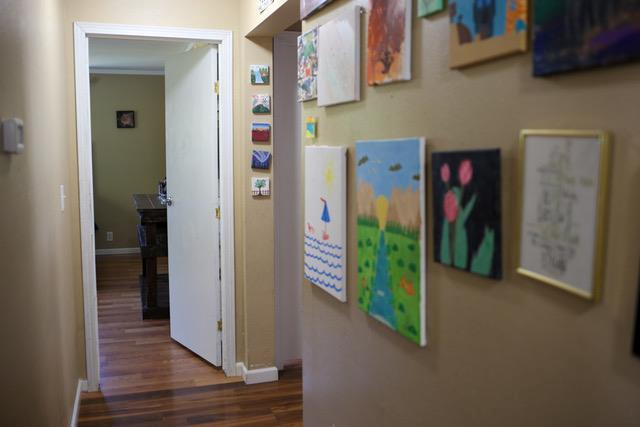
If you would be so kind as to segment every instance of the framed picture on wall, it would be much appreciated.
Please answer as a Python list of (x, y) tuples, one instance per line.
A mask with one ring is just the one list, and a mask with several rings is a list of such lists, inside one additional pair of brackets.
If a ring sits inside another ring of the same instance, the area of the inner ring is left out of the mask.
[(523, 130), (520, 139), (520, 199), (516, 248), (518, 273), (590, 300), (598, 300), (600, 293), (603, 267), (605, 220), (609, 167), (610, 142), (607, 134), (600, 131)]
[(333, 1), (334, 0), (300, 0), (300, 20), (305, 19), (318, 11)]
[(117, 111), (116, 116), (117, 128), (135, 128), (135, 111)]

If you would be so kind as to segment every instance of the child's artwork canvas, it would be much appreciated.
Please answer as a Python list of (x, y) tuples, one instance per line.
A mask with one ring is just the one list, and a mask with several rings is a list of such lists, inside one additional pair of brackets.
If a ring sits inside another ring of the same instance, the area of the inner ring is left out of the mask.
[(367, 61), (368, 86), (377, 85), (398, 81), (411, 80), (411, 42), (412, 0), (371, 0), (371, 7), (368, 26)]
[(526, 51), (528, 36), (528, 0), (450, 0), (449, 4), (450, 20), (450, 68), (457, 68), (507, 55)]
[(270, 191), (270, 177), (251, 177), (251, 191), (253, 196), (255, 197), (270, 196), (271, 192)]
[(299, 36), (298, 35), (297, 44), (298, 72), (297, 71), (298, 85), (298, 102), (311, 100), (317, 98), (318, 51), (318, 29), (314, 28)]
[(300, 20), (304, 19), (308, 17), (322, 8), (334, 0), (300, 0)]
[(399, 140), (381, 141), (360, 141), (356, 143), (357, 216), (358, 290), (358, 306), (362, 310), (418, 345), (425, 346), (427, 341), (426, 329), (425, 182), (425, 145), (423, 137)]
[(315, 139), (317, 136), (317, 118), (312, 116), (308, 116), (306, 120), (305, 125), (305, 137), (308, 139)]
[(346, 208), (346, 147), (333, 147), (315, 146), (305, 148), (305, 206), (304, 277), (342, 302), (346, 302), (347, 298), (346, 287), (347, 283), (346, 274), (346, 229), (347, 225)]
[(262, 169), (269, 170), (272, 156), (270, 152), (266, 151), (258, 150), (253, 150), (252, 155), (252, 169)]
[(533, 43), (534, 75), (542, 76), (571, 71), (611, 65), (640, 59), (640, 0), (592, 0), (588, 1), (566, 0), (535, 0), (534, 5), (534, 39)]
[(417, 17), (424, 17), (429, 16), (442, 11), (445, 9), (445, 0), (417, 0), (418, 10)]
[(270, 81), (270, 67), (267, 65), (250, 65), (250, 71), (251, 83), (254, 85), (268, 85)]
[(318, 77), (318, 106), (326, 106), (360, 100), (360, 7), (349, 5), (344, 8), (344, 12), (329, 22), (321, 26), (319, 30)]
[(271, 111), (271, 99), (270, 95), (265, 95), (257, 94), (252, 96), (252, 112), (255, 114), (269, 114)]
[(502, 278), (501, 223), (501, 188), (500, 149), (488, 150), (445, 152), (432, 153), (432, 160), (434, 237), (434, 257), (437, 262), (483, 276), (498, 279)]
[(252, 142), (270, 142), (271, 127), (270, 123), (252, 123)]

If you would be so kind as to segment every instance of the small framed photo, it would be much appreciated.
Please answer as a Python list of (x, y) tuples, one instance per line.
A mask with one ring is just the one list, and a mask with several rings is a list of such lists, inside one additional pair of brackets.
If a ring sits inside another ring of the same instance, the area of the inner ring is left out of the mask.
[(520, 196), (516, 249), (518, 273), (590, 300), (596, 300), (600, 297), (604, 261), (605, 221), (609, 168), (610, 144), (608, 135), (601, 131), (523, 130), (520, 139), (520, 187), (518, 192)]
[(117, 111), (116, 116), (117, 128), (135, 128), (135, 111)]
[(251, 84), (256, 85), (269, 85), (270, 81), (270, 69), (269, 65), (250, 65), (250, 74)]

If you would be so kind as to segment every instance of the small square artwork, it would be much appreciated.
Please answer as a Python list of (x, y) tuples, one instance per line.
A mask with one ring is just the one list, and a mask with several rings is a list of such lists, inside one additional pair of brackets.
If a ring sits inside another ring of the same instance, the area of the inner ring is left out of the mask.
[(255, 114), (271, 114), (271, 99), (270, 95), (255, 94), (252, 98), (252, 112)]
[(306, 118), (305, 129), (305, 137), (308, 139), (315, 139), (317, 136), (317, 118), (310, 116)]
[(275, 1), (273, 0), (258, 0), (258, 9), (259, 13), (261, 13), (270, 5)]
[(346, 147), (325, 147), (311, 146), (305, 148), (305, 211), (304, 242), (304, 278), (342, 302), (346, 302), (347, 298), (346, 288), (347, 284), (346, 234), (347, 226), (347, 190)]
[(318, 59), (318, 106), (326, 106), (360, 100), (360, 8), (352, 5), (347, 5), (339, 15), (329, 22), (321, 26), (319, 30)]
[(534, 23), (533, 60), (535, 76), (543, 76), (571, 71), (612, 65), (640, 59), (640, 0), (592, 0), (588, 1), (566, 0), (535, 0), (534, 5)]
[(322, 8), (334, 0), (300, 0), (300, 20), (304, 19), (310, 16), (315, 13)]
[(425, 145), (423, 137), (398, 140), (362, 141), (356, 142), (357, 222), (357, 237), (358, 306), (363, 311), (414, 343), (423, 346), (427, 344), (426, 323), (426, 256), (425, 181)]
[(256, 85), (268, 85), (270, 82), (270, 67), (267, 65), (251, 65), (250, 70), (251, 84)]
[(318, 51), (318, 29), (314, 28), (299, 36), (298, 35), (297, 44), (298, 72), (297, 71), (298, 85), (298, 94), (297, 98), (299, 102), (311, 100), (317, 98)]
[(445, 265), (494, 279), (502, 279), (501, 226), (501, 192), (500, 149), (486, 150), (443, 152), (436, 152), (432, 154), (434, 255), (435, 261)]
[(117, 111), (116, 116), (117, 128), (135, 128), (135, 111)]
[(270, 177), (251, 177), (251, 188), (252, 196), (257, 197), (270, 196), (271, 192), (270, 191)]
[(369, 16), (367, 52), (367, 66), (368, 86), (379, 85), (397, 81), (411, 80), (411, 44), (412, 0), (371, 0), (371, 10)]
[(529, 9), (528, 4), (529, 0), (449, 0), (450, 28), (450, 68), (458, 68), (527, 50)]
[(418, 10), (417, 17), (426, 17), (435, 14), (444, 10), (445, 8), (445, 0), (417, 0)]
[(270, 142), (271, 127), (270, 123), (252, 123), (252, 142)]
[(252, 155), (252, 169), (260, 169), (269, 170), (272, 156), (270, 152), (266, 151), (258, 150), (253, 150)]

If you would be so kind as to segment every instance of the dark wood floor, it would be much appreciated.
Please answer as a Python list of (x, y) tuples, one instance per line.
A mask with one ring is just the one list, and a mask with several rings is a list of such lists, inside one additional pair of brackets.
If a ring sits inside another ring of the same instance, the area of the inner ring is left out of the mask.
[[(247, 386), (238, 378), (227, 378), (222, 371), (213, 367), (169, 338), (169, 320), (142, 320), (138, 282), (140, 268), (139, 256), (98, 256), (97, 263), (98, 287), (98, 304), (101, 374), (101, 392), (83, 393), (80, 410), (79, 425), (95, 426), (110, 425), (139, 425), (148, 426), (183, 425), (222, 425), (226, 426), (247, 425), (302, 425), (302, 392), (300, 367), (291, 367), (282, 372), (280, 382)], [(166, 263), (160, 263), (159, 271), (166, 270)]]

